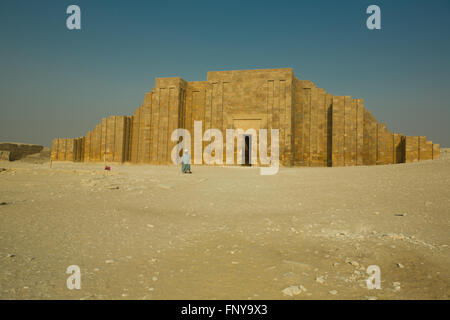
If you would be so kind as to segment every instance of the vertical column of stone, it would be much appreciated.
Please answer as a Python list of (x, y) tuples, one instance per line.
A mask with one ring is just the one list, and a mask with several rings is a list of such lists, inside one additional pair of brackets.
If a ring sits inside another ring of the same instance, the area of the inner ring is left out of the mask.
[(106, 129), (105, 150), (105, 160), (109, 162), (114, 161), (115, 141), (116, 127), (115, 129), (116, 121), (116, 116), (111, 116), (106, 119)]
[(81, 159), (83, 151), (83, 138), (76, 138), (76, 143), (77, 149), (76, 147), (77, 152), (77, 155), (75, 161), (79, 162), (83, 161)]
[(180, 116), (179, 113), (180, 103), (179, 96), (180, 86), (176, 87), (170, 87), (169, 90), (168, 114), (168, 122), (167, 143), (166, 162), (171, 163), (171, 153), (173, 148), (178, 142), (171, 142), (171, 136), (172, 132), (178, 128), (178, 120)]
[[(193, 163), (194, 138), (193, 107), (193, 90), (191, 86), (189, 86), (186, 91), (186, 128), (189, 132), (191, 136), (191, 158)], [(215, 128), (219, 128), (219, 120), (218, 116), (219, 112), (219, 95), (221, 94), (220, 85), (217, 81), (216, 83), (213, 83), (213, 104), (212, 117), (213, 115), (212, 123)]]
[(364, 145), (363, 149), (364, 165), (375, 165), (377, 160), (377, 127), (378, 123), (371, 113), (367, 110), (365, 110), (364, 115)]
[(225, 83), (221, 82), (221, 86), (220, 88), (221, 92), (220, 97), (220, 108), (219, 113), (220, 123), (219, 130), (222, 130), (220, 131), (225, 132), (226, 127), (225, 129), (226, 122), (224, 118), (224, 106), (223, 102), (224, 96), (224, 84)]
[(432, 142), (428, 143), (425, 136), (420, 136), (419, 139), (419, 160), (428, 160), (432, 159)]
[(149, 107), (140, 106), (139, 127), (139, 134), (138, 157), (138, 163), (148, 163), (150, 160), (150, 141), (151, 127), (150, 123), (151, 111)]
[(274, 84), (274, 88), (273, 105), (272, 124), (274, 129), (280, 129), (280, 116), (279, 118), (280, 112), (280, 81), (275, 79)]
[(81, 144), (80, 148), (81, 150), (80, 161), (83, 162), (85, 161), (85, 137), (81, 137), (80, 140), (81, 140)]
[(132, 163), (137, 163), (138, 161), (139, 144), (140, 120), (140, 113), (141, 109), (139, 106), (132, 117), (131, 144), (131, 154), (130, 158)]
[[(192, 159), (195, 159), (196, 155), (195, 156), (196, 150), (200, 147), (195, 145), (196, 141), (196, 139), (194, 139), (195, 131), (194, 126), (194, 122), (202, 120), (201, 112), (200, 101), (201, 92), (196, 88), (196, 89), (192, 91), (192, 100), (191, 98), (192, 104), (192, 127), (193, 129), (191, 133), (194, 147), (193, 146), (192, 153)], [(202, 124), (202, 130), (205, 129), (203, 128), (204, 124)]]
[(365, 165), (369, 165), (369, 150), (370, 144), (369, 140), (370, 132), (370, 112), (364, 108), (364, 119), (363, 140), (363, 164)]
[[(272, 116), (272, 128), (274, 129), (278, 129), (279, 131), (279, 144), (281, 144), (281, 138), (282, 134), (280, 126), (280, 83), (279, 79), (275, 78), (273, 82), (274, 89), (273, 90)], [(280, 161), (282, 164), (283, 159), (283, 155), (280, 146), (279, 149), (279, 155)], [(267, 134), (270, 135), (270, 133)]]
[(101, 161), (100, 151), (101, 147), (101, 121), (95, 128), (93, 134), (93, 155), (92, 159), (95, 161)]
[(63, 161), (67, 160), (66, 159), (66, 139), (58, 138), (58, 160)]
[(118, 162), (123, 162), (124, 154), (124, 148), (125, 126), (125, 116), (117, 116), (116, 119), (115, 124), (115, 128), (114, 147), (113, 160), (111, 161)]
[(385, 139), (386, 143), (385, 160), (384, 160), (386, 164), (393, 164), (395, 156), (394, 155), (393, 135), (393, 133), (392, 132), (386, 129), (385, 130)]
[(91, 143), (90, 161), (94, 162), (99, 160), (96, 159), (96, 151), (98, 148), (98, 146), (96, 146), (97, 138), (96, 136), (97, 132), (97, 125), (92, 131), (90, 139), (91, 140), (90, 145)]
[(51, 153), (51, 160), (55, 161), (58, 160), (58, 139), (56, 138), (52, 140)]
[(160, 105), (161, 93), (159, 88), (157, 88), (152, 90), (152, 100), (151, 104), (152, 106), (151, 111), (150, 122), (150, 126), (151, 130), (150, 133), (151, 138), (150, 139), (151, 143), (150, 144), (150, 163), (158, 163), (158, 153), (159, 149), (158, 148), (159, 137), (160, 131), (159, 133), (160, 111)]
[(405, 162), (409, 163), (412, 162), (417, 162), (419, 159), (419, 137), (417, 136), (406, 136), (405, 141)]
[(104, 161), (106, 158), (106, 154), (107, 136), (108, 124), (106, 118), (103, 118), (101, 124), (101, 138), (100, 157), (101, 161)]
[(385, 135), (386, 125), (383, 123), (379, 123), (377, 126), (377, 164), (382, 165), (382, 164), (386, 164), (386, 159), (385, 161), (386, 155), (387, 146), (386, 143), (386, 133)]
[[(267, 156), (271, 155), (271, 130), (276, 128), (274, 125), (273, 119), (274, 105), (274, 93), (275, 87), (274, 80), (268, 80), (267, 83)], [(237, 147), (237, 143), (235, 146), (235, 151)]]
[(74, 161), (79, 162), (81, 162), (81, 138), (75, 138), (74, 141)]
[(126, 129), (125, 134), (126, 132), (125, 143), (125, 150), (124, 161), (131, 161), (131, 152), (132, 140), (131, 135), (132, 137), (132, 130), (133, 118), (131, 115), (130, 117), (126, 117)]
[(403, 158), (404, 152), (404, 145), (403, 136), (400, 134), (393, 134), (392, 138), (393, 140), (393, 163), (402, 163), (404, 162)]
[(319, 136), (319, 113), (318, 88), (311, 88), (310, 91), (310, 135), (309, 142), (310, 146), (309, 151), (309, 166), (317, 166), (319, 148), (318, 144)]
[(169, 101), (169, 90), (166, 86), (166, 88), (160, 88), (160, 107), (159, 114), (160, 118), (159, 125), (159, 140), (158, 153), (159, 151), (158, 160), (159, 164), (167, 163), (168, 135), (168, 123)]
[(426, 151), (424, 159), (421, 160), (432, 160), (433, 158), (433, 145), (432, 141), (426, 141)]
[(419, 136), (419, 161), (425, 160), (429, 159), (429, 157), (427, 153), (427, 145), (426, 143), (427, 141), (425, 136)]
[(356, 100), (349, 97), (345, 97), (345, 113), (344, 120), (345, 118), (344, 137), (345, 144), (344, 147), (344, 156), (345, 166), (354, 166), (356, 163), (356, 111), (357, 107)]
[(86, 134), (84, 142), (84, 162), (88, 162), (90, 161), (91, 151), (91, 131), (90, 131)]
[(345, 162), (344, 161), (344, 132), (345, 124), (344, 120), (345, 114), (345, 97), (341, 96), (333, 96), (332, 119), (332, 166), (343, 166)]
[(152, 124), (153, 90), (150, 92), (146, 93), (142, 107), (141, 111), (140, 136), (140, 144), (139, 153), (141, 158), (141, 162), (147, 163), (151, 162), (152, 134)]
[(327, 118), (326, 97), (326, 93), (324, 89), (320, 88), (315, 90), (317, 90), (318, 110), (317, 108), (318, 116), (318, 138), (317, 147), (318, 145), (317, 152), (318, 152), (317, 159), (315, 166), (326, 166), (327, 156), (327, 144), (326, 140), (327, 130)]
[(303, 100), (302, 94), (303, 90), (301, 84), (299, 80), (295, 78), (294, 81), (295, 86), (294, 97), (295, 97), (294, 102), (294, 128), (295, 132), (294, 143), (294, 157), (295, 155), (294, 164), (297, 165), (303, 165), (303, 143), (302, 139), (303, 135), (303, 105), (302, 98)]
[(356, 102), (357, 103), (356, 108), (356, 148), (355, 146), (356, 152), (356, 165), (363, 165), (363, 155), (364, 133), (364, 103), (363, 99), (357, 99)]
[[(179, 123), (178, 128), (182, 128), (186, 129), (186, 89), (184, 85), (180, 90), (180, 112)], [(211, 107), (211, 121), (212, 121), (212, 87), (211, 85), (210, 92), (210, 98), (209, 96)], [(211, 122), (211, 126), (212, 126), (212, 122)]]
[(74, 141), (76, 139), (65, 139), (66, 141), (66, 145), (65, 143), (66, 148), (66, 152), (65, 159), (67, 161), (74, 161), (74, 146), (75, 148)]
[(219, 100), (218, 97), (219, 86), (218, 82), (215, 82), (211, 83), (211, 127), (214, 128), (218, 128), (218, 124), (217, 117), (219, 105), (218, 107)]
[[(212, 106), (211, 95), (212, 91), (210, 87), (208, 86), (205, 90), (204, 94), (205, 96), (205, 120), (203, 126), (205, 131), (212, 128), (212, 122), (211, 124), (212, 118)], [(225, 136), (225, 132), (223, 132), (224, 138)]]
[(75, 138), (74, 141), (74, 151), (75, 149), (74, 156), (74, 161), (79, 162), (81, 162), (81, 146), (82, 146), (81, 142), (82, 142), (81, 138)]
[(137, 148), (137, 159), (138, 163), (144, 163), (145, 161), (145, 145), (146, 141), (144, 140), (145, 138), (145, 132), (147, 128), (148, 114), (148, 110), (147, 110), (142, 106), (140, 106), (139, 111), (139, 121), (138, 128), (139, 126), (138, 135), (138, 140), (139, 142)]
[(375, 165), (377, 164), (378, 156), (378, 123), (375, 117), (371, 114), (370, 115), (370, 119), (371, 117), (370, 124), (370, 140), (369, 151), (370, 163), (371, 165)]
[[(294, 96), (293, 98), (294, 93), (293, 88), (293, 78), (286, 82), (285, 95), (285, 124), (286, 122), (285, 129), (285, 138), (284, 151), (286, 159), (286, 165), (292, 166), (294, 163), (295, 152), (293, 147), (294, 143), (294, 135), (295, 125), (294, 127), (295, 112), (293, 104)], [(256, 133), (259, 135), (259, 132)]]
[(327, 93), (326, 98), (326, 110), (325, 108), (326, 116), (326, 150), (327, 154), (325, 160), (325, 166), (332, 166), (332, 144), (333, 138), (332, 140), (333, 128), (332, 118), (333, 102), (333, 95)]
[[(162, 95), (161, 88), (154, 88), (153, 91), (152, 97), (151, 120), (151, 147), (150, 145), (151, 151), (150, 153), (151, 163), (159, 164), (158, 163), (160, 155), (159, 151), (161, 146), (159, 144), (161, 131), (160, 133), (161, 109), (161, 99)], [(145, 124), (145, 119), (144, 122)]]
[[(230, 82), (224, 82), (223, 85), (223, 96), (222, 100), (223, 106), (223, 114), (225, 114), (231, 110), (232, 110), (232, 101), (234, 93), (233, 90), (232, 83)], [(223, 137), (225, 140), (226, 136), (226, 129), (233, 129), (234, 125), (232, 119), (231, 119), (227, 117), (223, 117), (222, 130)], [(226, 143), (225, 142), (223, 146), (223, 150), (222, 159), (223, 163), (226, 163)], [(237, 152), (237, 145), (235, 145), (235, 149)], [(204, 144), (204, 149), (206, 146), (206, 144)]]
[(285, 137), (287, 124), (286, 121), (286, 80), (281, 80), (276, 82), (279, 82), (278, 103), (279, 117), (278, 121), (279, 125), (279, 145), (280, 161), (285, 165), (288, 163), (285, 152), (285, 145), (286, 141)]
[(311, 88), (304, 88), (303, 101), (303, 157), (305, 166), (311, 166)]
[(432, 147), (432, 156), (433, 160), (439, 159), (440, 155), (440, 144), (433, 144)]
[(72, 161), (74, 162), (78, 162), (78, 138), (75, 138), (70, 140), (73, 140), (73, 148)]
[(104, 160), (103, 153), (104, 147), (103, 142), (105, 137), (104, 134), (104, 127), (106, 130), (106, 124), (103, 123), (103, 119), (98, 125), (98, 147), (97, 145), (98, 150), (97, 150), (98, 152), (97, 157), (98, 157), (97, 161), (99, 161), (103, 162)]

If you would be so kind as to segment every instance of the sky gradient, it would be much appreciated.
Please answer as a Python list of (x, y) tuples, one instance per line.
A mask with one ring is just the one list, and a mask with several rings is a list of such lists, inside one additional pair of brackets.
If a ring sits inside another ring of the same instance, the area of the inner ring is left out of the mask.
[[(0, 0), (0, 141), (33, 143), (49, 146), (54, 137), (68, 138), (82, 136), (105, 117), (112, 115), (131, 115), (143, 101), (144, 93), (151, 90), (157, 77), (179, 76), (188, 81), (204, 81), (208, 71), (291, 67), (298, 78), (312, 81), (331, 94), (364, 98), (366, 107), (381, 122), (385, 122), (389, 130), (407, 135), (423, 135), (444, 147), (450, 147), (450, 0), (418, 1), (355, 1), (243, 1), (82, 1), (44, 0), (38, 1)], [(80, 5), (82, 30), (71, 31), (66, 28), (66, 8), (72, 4)], [(366, 29), (366, 8), (372, 3), (381, 7), (381, 30)]]

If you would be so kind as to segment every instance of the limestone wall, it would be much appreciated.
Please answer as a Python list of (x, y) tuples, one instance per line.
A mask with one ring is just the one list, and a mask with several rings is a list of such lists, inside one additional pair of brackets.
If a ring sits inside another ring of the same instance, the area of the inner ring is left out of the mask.
[[(192, 159), (202, 159), (203, 150), (210, 142), (205, 141), (200, 145), (195, 145), (194, 135), (203, 135), (207, 129), (216, 128), (222, 132), (224, 142), (223, 163), (226, 164), (226, 129), (256, 130), (253, 142), (255, 147), (259, 138), (259, 129), (268, 129), (268, 152), (270, 156), (270, 129), (279, 129), (279, 148), (281, 164), (287, 166), (345, 166), (387, 164), (433, 159), (439, 158), (439, 145), (433, 144), (424, 137), (407, 137), (390, 131), (365, 108), (363, 99), (354, 99), (349, 96), (335, 96), (316, 86), (310, 81), (296, 79), (291, 68), (277, 69), (208, 72), (206, 81), (187, 82), (178, 77), (156, 79), (155, 87), (146, 94), (142, 105), (138, 107), (132, 116), (113, 116), (104, 119), (92, 130), (83, 137), (72, 139), (55, 139), (52, 144), (52, 159), (62, 161), (122, 162), (164, 164), (171, 163), (171, 151), (177, 142), (171, 141), (171, 133), (177, 128), (186, 128), (191, 134), (191, 147)], [(240, 156), (236, 137), (233, 152), (235, 165)], [(194, 121), (202, 121), (202, 132), (194, 132)], [(257, 146), (253, 154), (260, 165)]]
[(30, 144), (18, 143), (11, 143), (5, 142), (7, 143), (0, 143), (0, 151), (4, 151), (3, 156), (2, 156), (5, 161), (6, 159), (10, 161), (18, 160), (28, 155), (29, 155), (41, 152), (44, 146)]

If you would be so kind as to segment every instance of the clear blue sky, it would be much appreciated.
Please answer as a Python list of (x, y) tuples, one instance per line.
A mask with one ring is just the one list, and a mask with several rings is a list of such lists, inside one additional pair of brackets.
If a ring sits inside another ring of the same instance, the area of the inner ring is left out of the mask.
[[(425, 135), (434, 142), (450, 148), (450, 0), (418, 1), (358, 1), (354, 0), (336, 1), (231, 1), (84, 1), (42, 0), (38, 1), (0, 0), (0, 141), (14, 141), (49, 145), (54, 137), (81, 137), (105, 116), (125, 114), (131, 115), (142, 102), (145, 93), (153, 88), (155, 77), (180, 76), (188, 81), (205, 80), (207, 71), (241, 69), (292, 67), (298, 78), (310, 80), (330, 93), (365, 99), (365, 106), (392, 131), (410, 135)], [(82, 13), (82, 31), (69, 31), (66, 27), (66, 7), (71, 4), (80, 5)], [(366, 9), (371, 3), (381, 6), (382, 30), (372, 32), (366, 28)]]

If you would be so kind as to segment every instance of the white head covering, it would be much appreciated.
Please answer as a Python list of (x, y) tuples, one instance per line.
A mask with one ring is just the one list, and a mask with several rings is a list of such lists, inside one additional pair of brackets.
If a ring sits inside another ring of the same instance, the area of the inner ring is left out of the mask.
[(184, 152), (187, 153), (188, 153), (188, 149), (185, 149)]

